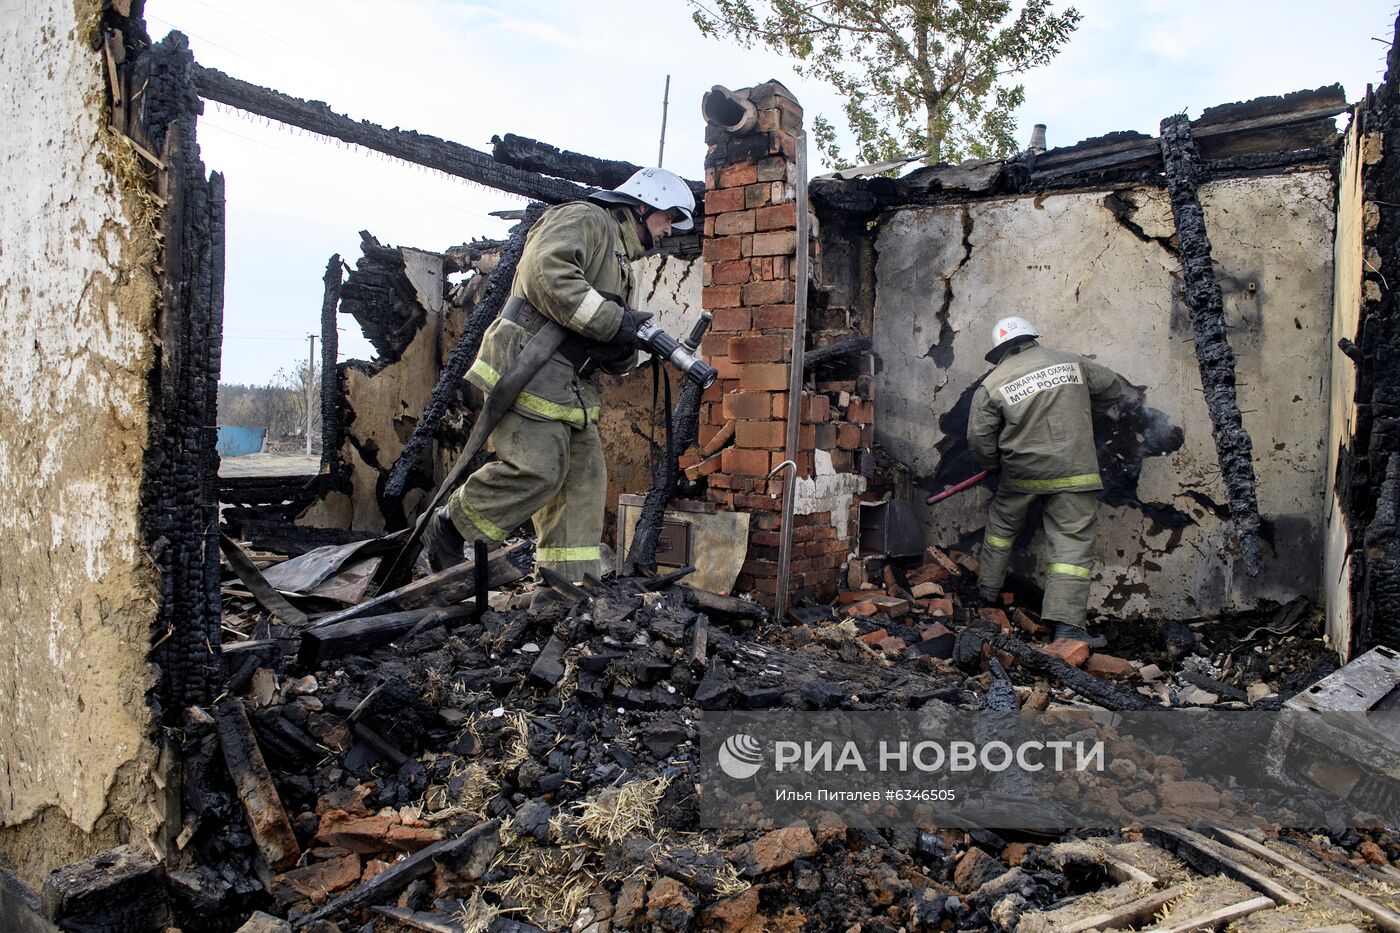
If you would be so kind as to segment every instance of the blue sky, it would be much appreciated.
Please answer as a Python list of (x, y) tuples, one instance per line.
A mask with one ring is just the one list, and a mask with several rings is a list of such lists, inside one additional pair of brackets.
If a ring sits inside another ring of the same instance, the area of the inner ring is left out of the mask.
[[(325, 100), (339, 112), (488, 149), (491, 135), (513, 132), (586, 153), (651, 165), (657, 158), (664, 77), (672, 75), (665, 166), (691, 178), (701, 177), (704, 149), (699, 97), (714, 83), (738, 88), (771, 78), (783, 81), (811, 113), (839, 117), (838, 102), (828, 88), (795, 75), (789, 63), (773, 54), (700, 37), (682, 0), (464, 2), (460, 0), (295, 0), (245, 0), (237, 5), (204, 0), (147, 0), (147, 27), (157, 40), (175, 27), (187, 34), (199, 62), (300, 97)], [(523, 205), (523, 200), (210, 104), (199, 128), (205, 166), (226, 174), (229, 220), (223, 381), (262, 383), (306, 356), (306, 334), (319, 331), (321, 279), (327, 257), (337, 252), (354, 265), (361, 228), (388, 244), (440, 249), (478, 237), (501, 237), (508, 225), (487, 214)], [(1183, 110), (1195, 117), (1205, 106), (1341, 82), (1353, 101), (1380, 78), (1397, 11), (1394, 0), (1343, 0), (1331, 4), (1252, 0), (1088, 0), (1074, 4), (1085, 16), (1069, 44), (1049, 66), (1026, 75), (1021, 137), (1037, 122), (1047, 123), (1050, 147), (1124, 128), (1155, 134), (1160, 117)], [(368, 358), (372, 352), (349, 317), (342, 319), (341, 356)]]

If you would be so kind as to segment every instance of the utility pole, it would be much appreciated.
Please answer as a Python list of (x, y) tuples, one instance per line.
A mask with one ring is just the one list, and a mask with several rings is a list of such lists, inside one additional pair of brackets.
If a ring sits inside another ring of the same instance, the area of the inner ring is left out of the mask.
[(665, 88), (663, 96), (663, 114), (661, 127), (660, 144), (657, 163), (658, 168), (663, 166), (669, 95), (670, 74), (667, 74), (665, 81)]
[(315, 377), (314, 359), (316, 334), (308, 334), (309, 346), (308, 365), (306, 384), (307, 399), (305, 425), (306, 455), (309, 459), (312, 455), (312, 416), (315, 397)]

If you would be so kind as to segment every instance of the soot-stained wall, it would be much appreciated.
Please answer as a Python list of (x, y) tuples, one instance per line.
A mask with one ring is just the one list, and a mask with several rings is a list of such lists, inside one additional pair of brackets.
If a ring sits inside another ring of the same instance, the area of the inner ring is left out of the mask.
[(5, 622), (0, 627), (0, 862), (37, 884), (46, 870), (122, 841), (150, 836), (156, 821), (151, 709), (146, 698), (155, 678), (146, 661), (157, 611), (157, 572), (145, 549), (139, 514), (143, 461), (148, 443), (148, 375), (153, 365), (156, 301), (154, 208), (140, 197), (141, 172), (131, 151), (105, 127), (102, 59), (88, 43), (99, 3), (38, 0), (4, 4), (0, 24), (0, 146), (0, 323), (7, 349), (0, 356), (0, 487), (7, 505), (0, 513), (0, 585), (5, 595)]
[[(1254, 579), (1236, 567), (1220, 476), (1179, 278), (1170, 207), (1164, 190), (1146, 187), (1020, 196), (890, 212), (879, 223), (873, 337), (878, 360), (877, 441), (912, 469), (925, 491), (935, 491), (976, 471), (964, 444), (967, 409), (975, 385), (985, 375), (992, 323), (1008, 314), (1024, 315), (1042, 332), (1046, 344), (1092, 357), (1141, 389), (1140, 402), (1098, 432), (1105, 484), (1091, 606), (1113, 616), (1195, 617), (1301, 595), (1318, 598), (1322, 558), (1332, 292), (1334, 197), (1330, 174), (1311, 171), (1212, 182), (1199, 189), (1238, 364), (1240, 406), (1253, 441), (1264, 530), (1264, 570)], [(986, 486), (929, 508), (921, 505), (928, 541), (979, 544), (989, 492)], [(1022, 534), (1015, 567), (1036, 573), (1043, 558), (1043, 534)]]

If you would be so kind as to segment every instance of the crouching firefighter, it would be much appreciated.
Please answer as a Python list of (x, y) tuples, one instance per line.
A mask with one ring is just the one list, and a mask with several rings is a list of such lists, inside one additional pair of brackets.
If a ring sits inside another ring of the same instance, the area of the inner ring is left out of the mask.
[[(488, 395), (482, 419), (506, 400), (495, 397), (499, 384), (514, 392), (512, 403), (489, 431), (495, 459), (474, 472), (428, 520), (423, 539), (434, 571), (463, 561), (476, 540), (495, 545), (531, 517), (537, 534), (536, 563), (573, 582), (601, 572), (600, 545), (604, 526), (606, 470), (597, 424), (601, 399), (595, 371), (620, 374), (635, 366), (651, 314), (630, 309), (624, 299), (633, 289), (631, 262), (672, 232), (692, 229), (695, 197), (681, 178), (664, 169), (648, 168), (637, 172), (618, 188), (546, 210), (528, 233), (507, 303), (487, 331), (467, 379)], [(543, 587), (536, 594), (546, 600), (553, 594)]]
[(993, 328), (993, 349), (984, 357), (995, 366), (973, 395), (968, 430), (968, 444), (973, 457), (987, 470), (1000, 473), (1000, 483), (988, 510), (978, 584), (984, 601), (996, 602), (1007, 573), (1011, 549), (1033, 503), (1040, 502), (1049, 551), (1041, 618), (1055, 624), (1055, 638), (1077, 639), (1099, 648), (1107, 642), (1102, 636), (1091, 636), (1084, 630), (1092, 571), (1098, 493), (1101, 486), (1091, 415), (1109, 409), (1123, 390), (1118, 375), (1090, 359), (1038, 345), (1039, 333), (1021, 317), (1007, 317)]

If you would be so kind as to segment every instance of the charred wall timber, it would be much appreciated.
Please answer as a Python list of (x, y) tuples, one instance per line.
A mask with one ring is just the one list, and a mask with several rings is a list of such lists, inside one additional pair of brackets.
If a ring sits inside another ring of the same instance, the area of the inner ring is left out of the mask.
[[(1380, 255), (1379, 269), (1370, 261), (1365, 268), (1366, 287), (1380, 297), (1364, 304), (1357, 342), (1360, 354), (1349, 354), (1357, 364), (1356, 425), (1354, 441), (1341, 450), (1337, 480), (1347, 518), (1354, 574), (1355, 649), (1360, 650), (1378, 644), (1400, 649), (1400, 522), (1397, 518), (1397, 503), (1400, 499), (1400, 365), (1400, 301), (1388, 282), (1400, 280), (1400, 207), (1400, 118), (1400, 52), (1393, 43), (1388, 54), (1386, 75), (1371, 108), (1362, 108), (1363, 132), (1382, 132), (1382, 160), (1363, 171), (1364, 200), (1379, 206), (1381, 221), (1364, 246)], [(1394, 34), (1400, 38), (1399, 20)]]
[(322, 421), (322, 470), (331, 475), (339, 474), (341, 468), (340, 449), (343, 438), (344, 424), (340, 401), (343, 394), (338, 366), (338, 332), (336, 315), (341, 295), (344, 265), (339, 254), (333, 254), (328, 261), (323, 279), (324, 285), (323, 303), (321, 313), (321, 339), (322, 347), (320, 401)]
[(1246, 571), (1251, 576), (1258, 574), (1260, 562), (1259, 515), (1251, 439), (1245, 428), (1236, 395), (1235, 355), (1227, 339), (1222, 292), (1211, 264), (1211, 247), (1197, 190), (1200, 179), (1200, 155), (1185, 115), (1177, 115), (1161, 121), (1161, 149), (1175, 224), (1203, 391), (1212, 422), (1212, 431), (1228, 497), (1231, 520)]
[[(576, 181), (594, 188), (615, 188), (643, 167), (625, 161), (604, 159), (566, 150), (529, 138), (509, 133), (492, 138), (492, 156), (496, 161), (519, 169)], [(685, 180), (699, 201), (703, 198), (705, 187), (702, 181)]]
[[(527, 209), (525, 217), (512, 231), (461, 336), (451, 352), (426, 405), (400, 455), (392, 467), (381, 498), (390, 508), (383, 508), (386, 518), (394, 513), (403, 521), (401, 502), (426, 447), (435, 434), (444, 414), (460, 389), (462, 379), (478, 352), (486, 330), (498, 315), (509, 294), (528, 233), (545, 209), (537, 204)], [(424, 485), (431, 486), (432, 481), (423, 479)]]
[(380, 152), (486, 186), (552, 204), (583, 198), (586, 190), (570, 182), (525, 171), (497, 162), (487, 153), (437, 137), (408, 130), (389, 129), (367, 121), (358, 121), (332, 110), (325, 102), (304, 100), (234, 78), (218, 70), (195, 65), (193, 73), (199, 96), (294, 126)]
[(150, 376), (149, 447), (143, 468), (142, 521), (145, 540), (159, 570), (160, 605), (153, 659), (159, 666), (158, 699), (168, 714), (211, 699), (211, 688), (222, 679), (217, 498), (216, 403), (222, 333), (225, 219), (223, 176), (214, 172), (206, 178), (196, 139), (196, 120), (202, 106), (194, 90), (193, 59), (184, 37), (176, 32), (148, 51), (142, 132), (157, 147), (167, 168), (159, 176), (160, 195), (166, 202), (160, 226), (165, 243), (156, 353)]

